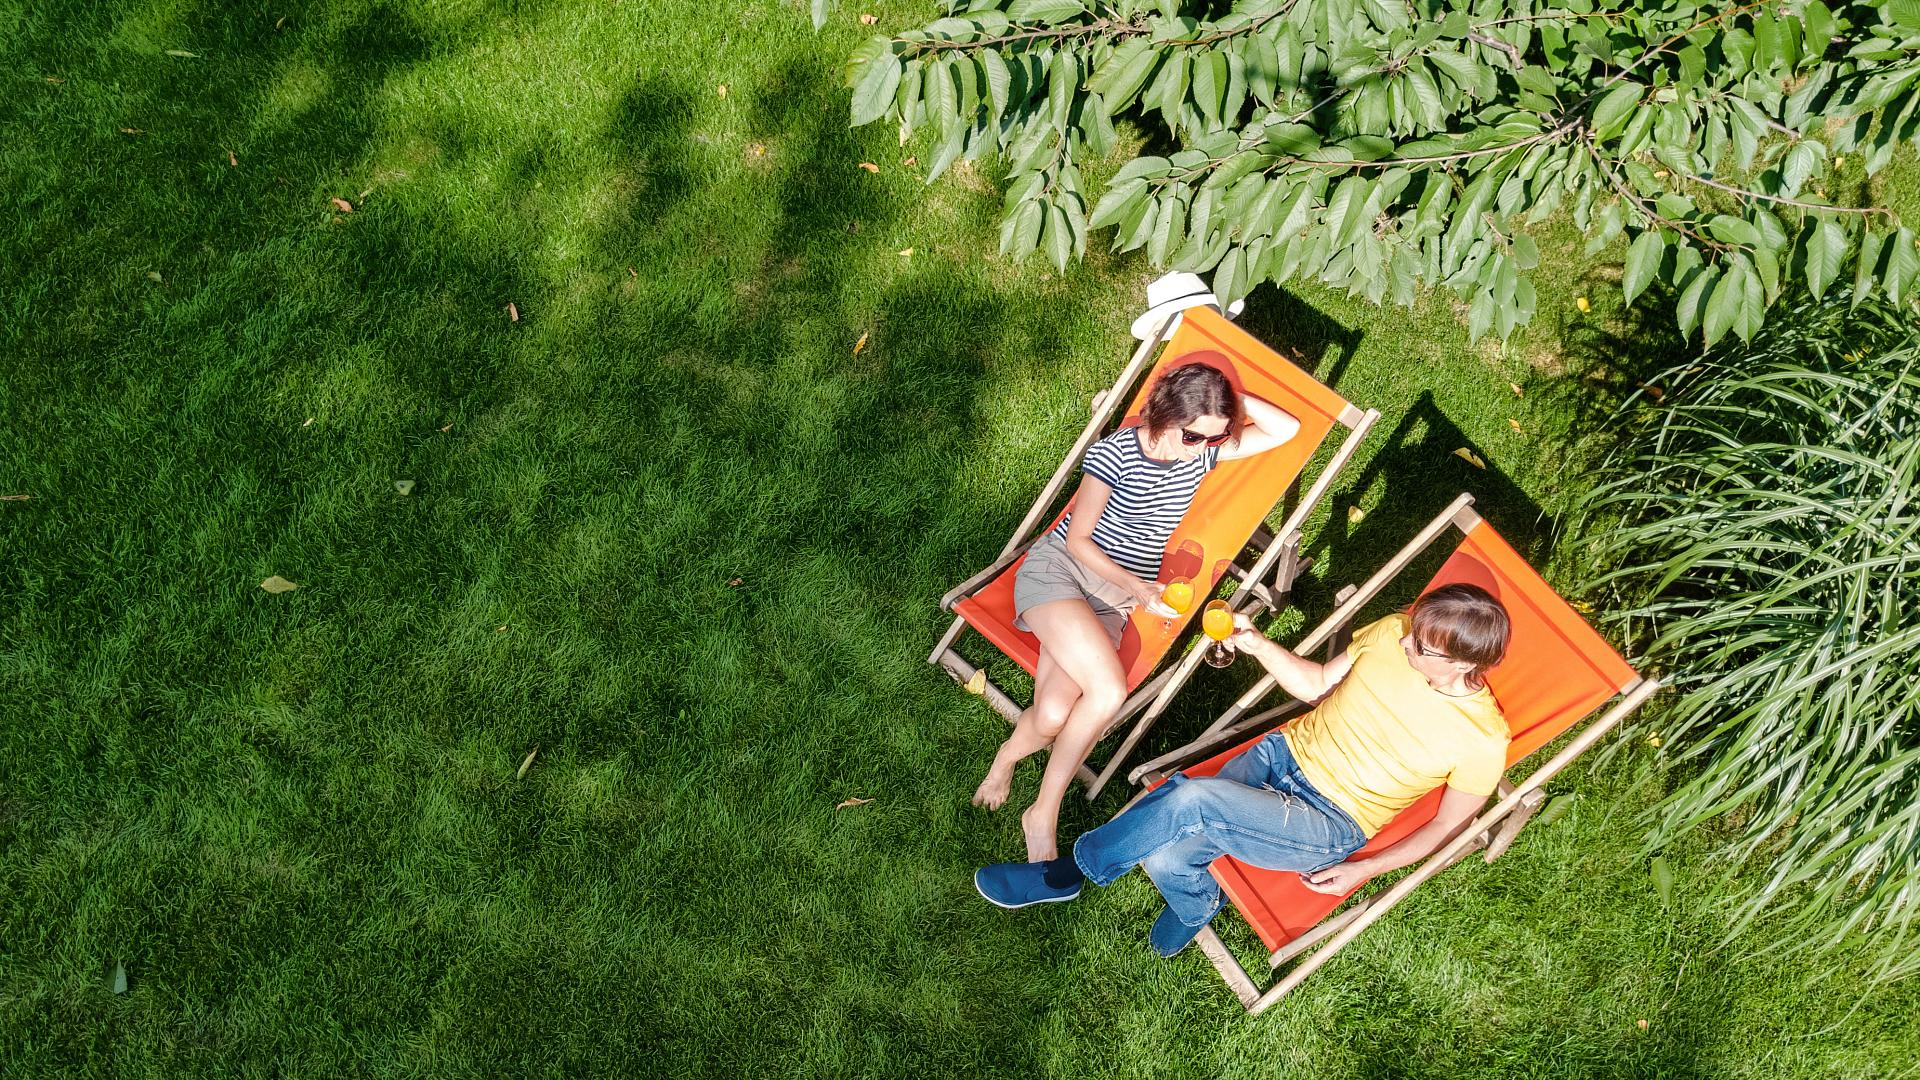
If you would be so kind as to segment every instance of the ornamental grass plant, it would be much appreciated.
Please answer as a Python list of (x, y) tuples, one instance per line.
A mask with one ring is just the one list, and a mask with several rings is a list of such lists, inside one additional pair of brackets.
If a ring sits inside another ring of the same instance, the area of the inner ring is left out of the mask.
[(1647, 385), (1624, 448), (1605, 467), (1612, 475), (1583, 504), (1595, 527), (1589, 557), (1610, 619), (1641, 646), (1648, 662), (1676, 673), (1681, 696), (1646, 720), (1671, 754), (1678, 780), (1652, 812), (1652, 845), (1710, 825), (1730, 866), (1754, 871), (1732, 901), (1736, 934), (1770, 905), (1786, 915), (1769, 936), (1780, 942), (1822, 946), (1865, 934), (1888, 976), (1920, 970), (1911, 937), (1920, 899), (1920, 589), (1920, 331), (1907, 307), (1805, 299), (1794, 304), (1751, 343), (1677, 365)]

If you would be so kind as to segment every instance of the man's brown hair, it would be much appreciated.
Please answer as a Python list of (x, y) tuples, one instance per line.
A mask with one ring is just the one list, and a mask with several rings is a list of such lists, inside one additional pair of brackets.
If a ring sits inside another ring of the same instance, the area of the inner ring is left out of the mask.
[(1484, 588), (1472, 584), (1458, 583), (1435, 588), (1416, 601), (1409, 612), (1414, 640), (1453, 659), (1473, 663), (1473, 677), (1481, 676), (1504, 657), (1511, 631), (1509, 616), (1498, 600)]

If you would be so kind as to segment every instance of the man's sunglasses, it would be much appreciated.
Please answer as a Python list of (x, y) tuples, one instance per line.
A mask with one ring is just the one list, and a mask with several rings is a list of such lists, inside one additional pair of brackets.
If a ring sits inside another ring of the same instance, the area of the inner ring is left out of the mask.
[(1191, 446), (1204, 443), (1209, 446), (1217, 447), (1223, 445), (1231, 436), (1231, 432), (1225, 432), (1215, 435), (1206, 435), (1183, 428), (1180, 433), (1183, 444)]
[(1415, 650), (1420, 656), (1451, 661), (1455, 659), (1441, 651), (1433, 650), (1428, 647), (1416, 637), (1412, 639)]

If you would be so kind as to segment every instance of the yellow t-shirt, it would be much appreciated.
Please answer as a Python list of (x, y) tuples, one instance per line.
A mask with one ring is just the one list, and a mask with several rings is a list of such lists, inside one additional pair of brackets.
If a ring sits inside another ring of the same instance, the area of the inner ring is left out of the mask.
[(1354, 663), (1348, 675), (1314, 710), (1286, 727), (1287, 744), (1308, 782), (1348, 813), (1370, 838), (1404, 808), (1443, 784), (1480, 796), (1493, 793), (1505, 770), (1509, 731), (1499, 705), (1486, 688), (1463, 698), (1438, 693), (1410, 663), (1399, 640), (1409, 632), (1410, 619), (1397, 613), (1359, 630), (1348, 649)]

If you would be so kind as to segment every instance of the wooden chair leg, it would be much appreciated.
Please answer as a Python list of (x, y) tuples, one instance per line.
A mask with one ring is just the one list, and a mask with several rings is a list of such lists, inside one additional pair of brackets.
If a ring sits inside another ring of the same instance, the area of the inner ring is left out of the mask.
[(1509, 848), (1524, 827), (1546, 801), (1547, 794), (1543, 788), (1536, 788), (1526, 793), (1515, 811), (1495, 828), (1488, 844), (1484, 858), (1487, 863), (1492, 863)]

